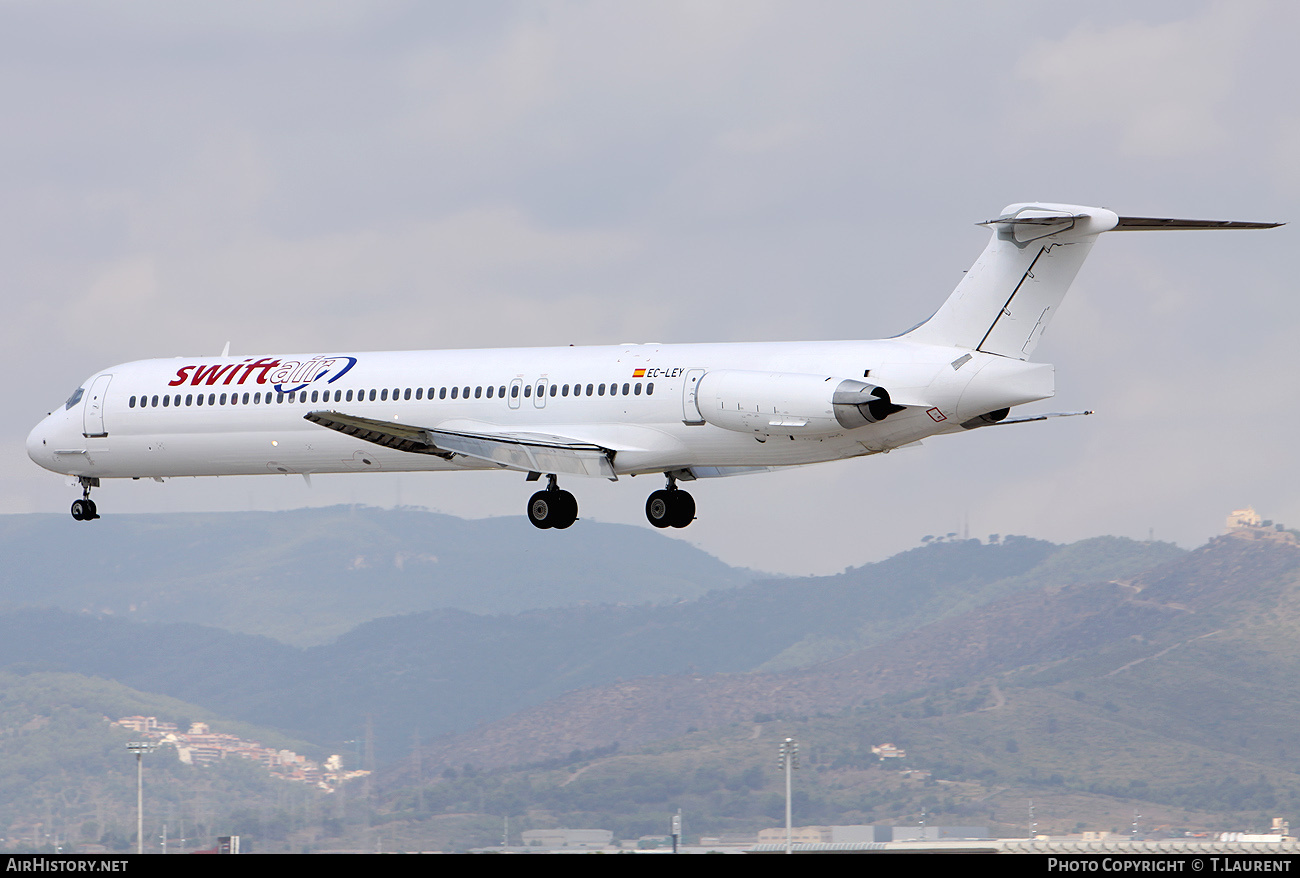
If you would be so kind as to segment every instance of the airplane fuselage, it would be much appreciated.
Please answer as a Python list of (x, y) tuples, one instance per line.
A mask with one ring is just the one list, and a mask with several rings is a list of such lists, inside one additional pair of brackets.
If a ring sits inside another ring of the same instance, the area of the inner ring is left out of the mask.
[(557, 484), (561, 474), (604, 477), (662, 472), (668, 483), (646, 500), (646, 518), (657, 527), (685, 527), (695, 518), (695, 500), (676, 483), (882, 453), (934, 435), (1049, 416), (1007, 419), (1011, 407), (1053, 396), (1054, 367), (1028, 361), (1098, 235), (1115, 230), (1269, 228), (1278, 224), (1123, 217), (1105, 208), (1043, 203), (1012, 204), (986, 225), (992, 234), (981, 256), (930, 319), (896, 338), (868, 341), (609, 346), (157, 359), (122, 364), (95, 374), (27, 437), (27, 453), (43, 468), (78, 477), (84, 496), (71, 505), (75, 520), (99, 518), (89, 492), (105, 478), (497, 469), (525, 472), (531, 482), (547, 475), (547, 487), (529, 498), (529, 518), (538, 528), (567, 528), (577, 520), (577, 499)]
[[(900, 340), (873, 341), (613, 346), (156, 359), (121, 364), (91, 376), (81, 388), (81, 399), (50, 414), (28, 436), (28, 453), (42, 467), (69, 475), (99, 478), (494, 469), (501, 465), (461, 455), (412, 454), (325, 429), (305, 419), (308, 412), (334, 411), (421, 427), (486, 433), (532, 431), (578, 438), (614, 450), (611, 464), (616, 475), (691, 469), (765, 468), (822, 462), (890, 450), (945, 431), (986, 412), (1051, 395), (1051, 367)], [(826, 381), (825, 399), (809, 399), (803, 411), (778, 411), (771, 399), (701, 399), (701, 378), (725, 372), (802, 376)], [(882, 386), (911, 407), (881, 421), (850, 429), (835, 423), (799, 424), (800, 419), (829, 421), (832, 388), (844, 375)], [(975, 379), (984, 369), (1034, 374), (1027, 393), (1024, 380), (1014, 381), (1002, 392)], [(756, 423), (719, 427), (717, 408), (755, 409)]]

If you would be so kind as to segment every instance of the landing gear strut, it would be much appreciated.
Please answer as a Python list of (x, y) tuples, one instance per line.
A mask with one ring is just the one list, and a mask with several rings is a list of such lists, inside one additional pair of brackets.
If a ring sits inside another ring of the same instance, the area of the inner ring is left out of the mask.
[(71, 516), (78, 521), (88, 521), (98, 519), (96, 504), (90, 498), (90, 488), (99, 486), (99, 478), (81, 476), (79, 481), (83, 489), (83, 498), (72, 503), (71, 508)]
[(664, 528), (668, 527), (683, 528), (689, 525), (695, 518), (696, 506), (693, 498), (688, 492), (676, 488), (676, 477), (666, 473), (667, 483), (666, 489), (653, 492), (648, 499), (646, 505), (646, 516), (650, 523), (657, 528)]
[(529, 519), (534, 526), (540, 529), (564, 529), (570, 527), (578, 518), (578, 505), (575, 497), (569, 492), (559, 489), (556, 474), (548, 474), (548, 488), (535, 494), (529, 499), (528, 510)]

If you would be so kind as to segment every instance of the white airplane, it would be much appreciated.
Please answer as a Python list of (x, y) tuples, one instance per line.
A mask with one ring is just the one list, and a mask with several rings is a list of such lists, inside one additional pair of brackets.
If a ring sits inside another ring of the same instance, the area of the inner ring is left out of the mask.
[(156, 478), (274, 473), (310, 476), (315, 473), (507, 469), (549, 480), (528, 502), (529, 520), (539, 528), (567, 528), (577, 519), (577, 501), (556, 483), (560, 474), (605, 477), (660, 473), (667, 483), (646, 502), (646, 516), (655, 527), (685, 527), (695, 518), (695, 502), (678, 482), (859, 457), (910, 445), (932, 435), (1053, 417), (1008, 418), (1010, 408), (1054, 396), (1054, 366), (1028, 361), (1098, 235), (1123, 230), (1269, 228), (1282, 224), (1121, 217), (1106, 208), (1021, 202), (986, 223), (993, 236), (982, 254), (937, 313), (905, 334), (883, 340), (722, 344), (624, 344), (612, 346), (152, 359), (118, 365), (94, 374), (30, 433), (26, 451), (41, 467), (77, 478), (84, 492), (70, 510), (77, 521), (99, 518), (89, 492), (105, 478)]

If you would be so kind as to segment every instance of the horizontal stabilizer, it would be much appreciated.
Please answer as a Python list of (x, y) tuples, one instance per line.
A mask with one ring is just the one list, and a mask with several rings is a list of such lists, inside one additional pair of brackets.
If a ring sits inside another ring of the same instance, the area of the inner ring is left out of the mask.
[(1088, 416), (1095, 413), (1091, 410), (1072, 412), (1060, 412), (1013, 418), (1005, 418), (1007, 410), (1003, 410), (974, 418), (961, 424), (962, 427), (966, 429), (1043, 421), (1047, 419), (1078, 416)]
[(1140, 230), (1208, 230), (1233, 229), (1262, 229), (1275, 228), (1286, 224), (1237, 221), (1221, 221), (1139, 217), (1120, 217), (1113, 231)]
[(978, 224), (981, 225), (1015, 225), (1019, 224), (1034, 225), (1048, 225), (1060, 223), (1067, 223), (1085, 218), (1089, 215), (1085, 213), (1076, 214), (1065, 211), (1038, 214), (1024, 213), (1013, 215), (1004, 215)]

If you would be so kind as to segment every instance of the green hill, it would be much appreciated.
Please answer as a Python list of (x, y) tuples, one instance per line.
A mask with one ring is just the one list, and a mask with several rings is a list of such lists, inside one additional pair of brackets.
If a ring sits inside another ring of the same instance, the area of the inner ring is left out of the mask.
[(42, 668), (104, 676), (141, 690), (163, 693), (232, 716), (322, 743), (356, 739), (367, 716), (373, 720), (381, 760), (405, 755), (413, 733), (428, 739), (466, 730), (574, 690), (647, 675), (749, 672), (804, 651), (818, 660), (955, 615), (973, 604), (1034, 586), (1045, 575), (1114, 575), (1131, 569), (1135, 561), (1181, 554), (1176, 548), (1125, 541), (1095, 541), (1066, 548), (1026, 538), (1008, 538), (996, 546), (970, 541), (935, 544), (833, 577), (760, 581), (743, 587), (715, 590), (695, 600), (665, 605), (592, 605), (487, 616), (452, 609), (395, 616), (362, 623), (333, 642), (303, 649), (262, 637), (185, 624), (141, 624), (116, 616), (29, 609), (0, 613), (0, 666), (37, 662)]
[[(135, 849), (136, 760), (124, 745), (139, 736), (109, 722), (130, 715), (150, 715), (181, 722), (206, 721), (219, 731), (322, 759), (319, 749), (276, 732), (216, 716), (200, 707), (161, 696), (138, 692), (110, 681), (73, 674), (0, 671), (0, 849), (15, 851), (72, 851), (85, 844), (101, 845), (110, 850)], [(213, 846), (217, 835), (230, 834), (249, 824), (249, 811), (263, 810), (285, 824), (282, 833), (294, 822), (283, 812), (296, 809), (301, 813), (322, 810), (326, 794), (305, 784), (274, 779), (255, 763), (233, 758), (202, 769), (179, 762), (173, 749), (164, 748), (146, 756), (146, 833), (150, 849), (155, 849), (165, 821), (175, 846), (187, 838), (186, 850)]]
[[(1139, 812), (1144, 832), (1263, 830), (1274, 816), (1300, 821), (1300, 734), (1294, 721), (1300, 702), (1290, 683), (1300, 669), (1294, 638), (1300, 623), (1300, 547), (1224, 537), (1194, 552), (1124, 580), (1048, 586), (1016, 594), (821, 665), (792, 673), (648, 678), (577, 692), (425, 751), (424, 766), (500, 765), (474, 775), (483, 801), (495, 790), (513, 790), (522, 813), (542, 813), (561, 824), (640, 828), (655, 815), (687, 807), (701, 832), (750, 831), (777, 823), (772, 752), (784, 735), (797, 736), (806, 758), (796, 819), (802, 823), (988, 824), (999, 834), (1024, 833), (1031, 799), (1040, 831), (1061, 833), (1082, 828), (1125, 831)], [(393, 807), (410, 798), (410, 767), (397, 766), (385, 776)], [(425, 790), (424, 799), (452, 804), (467, 781), (447, 777)], [(906, 749), (907, 760), (882, 764), (870, 748), (888, 741)], [(569, 764), (544, 775), (507, 766), (547, 759)]]
[(0, 608), (53, 607), (75, 612), (104, 613), (143, 622), (187, 622), (271, 637), (300, 646), (324, 643), (367, 620), (404, 613), (450, 608), (488, 614), (595, 603), (675, 601), (746, 583), (750, 573), (732, 568), (688, 544), (641, 528), (592, 522), (566, 532), (541, 533), (520, 517), (468, 520), (413, 509), (385, 510), (362, 507), (336, 507), (268, 513), (114, 515), (80, 528), (63, 515), (0, 515), (0, 556), (6, 560)]
[[(0, 821), (34, 845), (49, 824), (66, 838), (106, 837), (131, 767), (101, 717), (116, 712), (235, 717), (337, 749), (358, 744), (368, 723), (381, 761), (390, 763), (369, 798), (357, 790), (326, 802), (260, 787), (249, 777), (159, 775), (173, 815), (208, 827), (240, 825), (265, 848), (348, 847), (461, 847), (495, 843), (507, 815), (513, 830), (556, 825), (599, 825), (632, 836), (662, 832), (663, 816), (685, 807), (691, 834), (752, 831), (775, 823), (783, 806), (771, 762), (776, 739), (799, 736), (806, 757), (795, 818), (803, 823), (887, 822), (989, 825), (1005, 835), (1025, 831), (1030, 799), (1041, 830), (1126, 829), (1137, 810), (1151, 831), (1263, 828), (1274, 815), (1300, 825), (1300, 699), (1288, 685), (1300, 670), (1300, 549), (1279, 532), (1254, 539), (1220, 538), (1191, 553), (1166, 545), (1102, 537), (1062, 547), (1031, 539), (941, 541), (832, 577), (732, 581), (679, 601), (638, 600), (483, 613), (447, 607), (369, 619), (326, 642), (305, 646), (188, 623), (134, 621), (140, 615), (11, 607), (0, 618), (0, 746), (15, 757), (0, 785)], [(327, 557), (318, 537), (302, 537), (309, 551), (264, 544), (265, 559), (249, 563), (270, 607), (286, 607), (304, 588), (286, 558)], [(889, 741), (907, 750), (906, 761), (881, 763), (870, 748)], [(252, 590), (231, 594), (232, 607), (254, 607)], [(408, 568), (386, 598), (420, 581)], [(36, 596), (10, 572), (18, 604)], [(204, 816), (185, 803), (196, 797), (214, 804)], [(201, 577), (184, 582), (181, 592), (197, 595)], [(48, 753), (40, 733), (57, 724)], [(680, 580), (702, 583), (686, 563)], [(645, 531), (651, 552), (664, 538)]]

